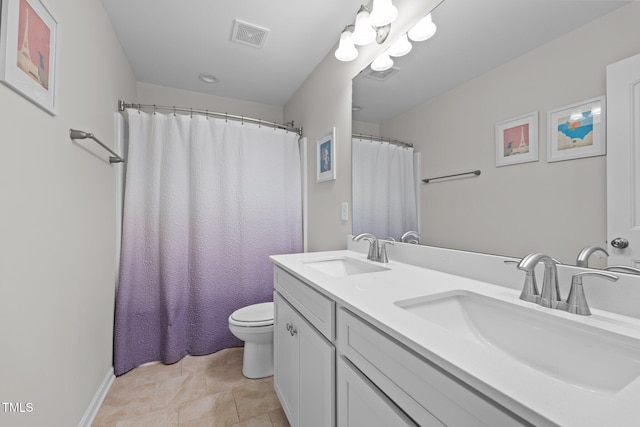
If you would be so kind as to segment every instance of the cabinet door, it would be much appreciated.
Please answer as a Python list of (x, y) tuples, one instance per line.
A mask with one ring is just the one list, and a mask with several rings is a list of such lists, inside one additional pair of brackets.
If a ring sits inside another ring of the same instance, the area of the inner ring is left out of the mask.
[(299, 414), (301, 427), (335, 427), (335, 347), (329, 342), (307, 322), (300, 318), (296, 326), (299, 334), (300, 356), (300, 410)]
[(298, 316), (289, 305), (278, 293), (274, 291), (274, 387), (284, 411), (290, 423), (294, 427), (299, 425), (298, 413), (299, 403), (299, 350), (298, 335), (292, 332), (292, 328)]
[(405, 426), (417, 426), (365, 377), (344, 358), (339, 356), (337, 366), (338, 386), (337, 390), (338, 410), (338, 427)]

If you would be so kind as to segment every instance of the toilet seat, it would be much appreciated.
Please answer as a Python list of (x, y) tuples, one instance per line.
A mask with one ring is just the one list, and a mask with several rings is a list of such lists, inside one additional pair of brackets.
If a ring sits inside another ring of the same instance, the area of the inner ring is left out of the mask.
[(274, 324), (273, 302), (266, 302), (243, 307), (233, 312), (229, 317), (229, 324), (244, 327), (251, 327), (270, 326)]

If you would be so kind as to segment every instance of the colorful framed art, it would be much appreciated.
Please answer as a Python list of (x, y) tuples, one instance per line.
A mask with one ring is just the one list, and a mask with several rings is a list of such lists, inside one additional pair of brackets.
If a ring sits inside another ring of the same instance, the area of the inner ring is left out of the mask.
[(335, 153), (336, 129), (334, 126), (328, 133), (317, 139), (317, 182), (322, 182), (336, 179), (336, 158)]
[(496, 150), (496, 167), (538, 161), (538, 112), (536, 111), (496, 123), (495, 128)]
[(600, 96), (553, 110), (548, 112), (547, 122), (548, 126), (547, 151), (547, 161), (552, 162), (603, 155), (606, 155), (605, 126), (606, 121), (605, 102), (605, 96)]
[(41, 108), (53, 115), (57, 114), (56, 82), (57, 78), (57, 43), (59, 30), (57, 21), (40, 0), (2, 0), (0, 22), (0, 80), (5, 84)]

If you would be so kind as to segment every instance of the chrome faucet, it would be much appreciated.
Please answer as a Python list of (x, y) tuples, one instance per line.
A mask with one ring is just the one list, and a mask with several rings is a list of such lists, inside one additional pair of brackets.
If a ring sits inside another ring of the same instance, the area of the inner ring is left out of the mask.
[[(591, 313), (585, 297), (582, 281), (582, 276), (595, 276), (614, 281), (618, 280), (618, 276), (608, 273), (596, 271), (587, 271), (578, 273), (573, 275), (570, 290), (566, 302), (562, 301), (559, 290), (556, 265), (561, 263), (545, 254), (535, 253), (526, 256), (518, 264), (517, 268), (526, 272), (525, 282), (520, 297), (523, 300), (536, 303), (545, 307), (559, 309), (570, 313), (582, 315), (590, 315)], [(545, 271), (543, 284), (541, 294), (538, 295), (534, 271), (535, 268), (539, 262), (545, 263)], [(504, 263), (513, 263), (513, 260), (505, 260)]]
[(566, 303), (561, 303), (558, 308), (574, 314), (585, 315), (590, 315), (591, 313), (584, 292), (582, 281), (582, 276), (597, 276), (612, 281), (618, 281), (618, 276), (608, 273), (593, 271), (591, 272), (586, 272), (578, 273), (572, 276), (572, 281), (570, 291)]
[(406, 243), (418, 244), (420, 243), (421, 235), (416, 231), (408, 231), (402, 235), (401, 238), (401, 242)]
[(384, 263), (388, 263), (388, 258), (386, 250), (386, 245), (393, 245), (394, 243), (393, 239), (389, 240), (379, 240), (373, 235), (369, 233), (362, 233), (358, 235), (353, 237), (353, 241), (358, 242), (362, 240), (367, 240), (370, 244), (367, 259), (378, 262)]
[[(547, 255), (540, 253), (534, 253), (528, 255), (521, 260), (517, 266), (517, 268), (526, 272), (525, 282), (523, 288), (520, 298), (526, 301), (535, 302), (542, 306), (552, 308), (558, 308), (558, 304), (562, 302), (558, 283), (556, 266), (560, 262)], [(540, 295), (537, 295), (537, 289), (534, 270), (539, 262), (543, 262), (545, 266), (543, 283)]]
[(369, 233), (361, 233), (360, 235), (354, 236), (352, 240), (359, 243), (362, 239), (369, 241), (370, 244), (367, 259), (377, 261), (378, 257), (378, 242), (377, 238), (373, 235)]
[(582, 249), (577, 258), (576, 265), (578, 267), (589, 268), (588, 261), (591, 255), (597, 252), (601, 252), (608, 256), (609, 256), (607, 251), (601, 247), (595, 246), (589, 246)]

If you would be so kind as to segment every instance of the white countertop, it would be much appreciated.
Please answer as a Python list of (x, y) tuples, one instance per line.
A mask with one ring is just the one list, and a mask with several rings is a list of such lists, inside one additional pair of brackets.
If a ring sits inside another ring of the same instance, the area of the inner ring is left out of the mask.
[(568, 383), (523, 364), (504, 353), (455, 336), (443, 328), (397, 306), (393, 302), (454, 290), (467, 290), (538, 310), (573, 321), (605, 329), (640, 340), (640, 320), (592, 308), (593, 316), (580, 316), (539, 306), (519, 300), (519, 291), (483, 282), (393, 261), (383, 265), (390, 270), (378, 272), (337, 277), (326, 275), (307, 264), (311, 260), (320, 260), (346, 256), (367, 262), (365, 254), (347, 250), (271, 256), (274, 263), (372, 324), (453, 375), (535, 425), (590, 426), (623, 426), (640, 425), (640, 377), (617, 392), (588, 390)]

